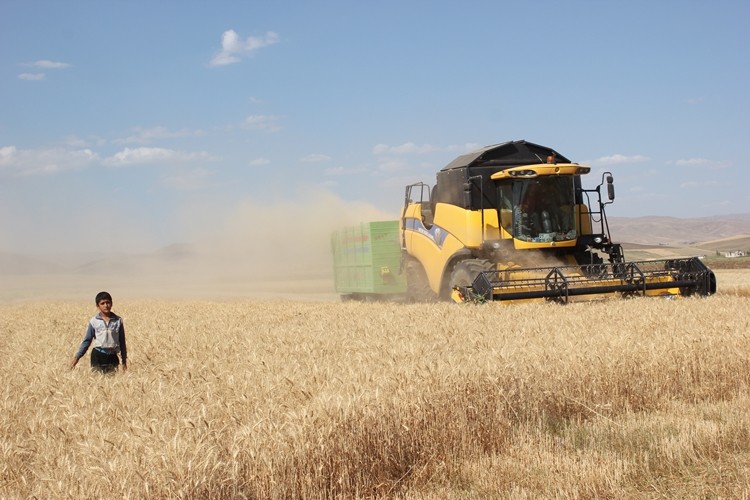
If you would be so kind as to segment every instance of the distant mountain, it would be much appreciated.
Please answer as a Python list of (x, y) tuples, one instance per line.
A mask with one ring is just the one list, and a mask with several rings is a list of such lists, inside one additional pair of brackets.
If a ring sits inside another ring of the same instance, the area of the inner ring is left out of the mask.
[(677, 246), (700, 246), (704, 243), (731, 238), (750, 236), (750, 213), (696, 218), (683, 218), (652, 216), (630, 218), (618, 217), (609, 217), (609, 224), (612, 238), (615, 242), (640, 244), (656, 246), (660, 245)]
[(28, 256), (17, 254), (0, 252), (0, 275), (13, 275), (17, 274), (21, 275), (34, 274), (48, 274), (60, 272), (66, 268), (65, 264), (61, 263), (56, 259), (48, 257), (32, 256)]
[(701, 248), (722, 252), (729, 252), (739, 250), (744, 250), (746, 251), (750, 250), (750, 235), (743, 236), (739, 236), (710, 241), (701, 243)]
[(76, 265), (71, 267), (71, 272), (78, 274), (103, 274), (115, 269), (121, 273), (146, 271), (151, 272), (169, 272), (174, 271), (174, 267), (192, 257), (196, 254), (189, 244), (174, 244), (150, 253), (129, 255), (125, 254), (110, 254), (82, 261)]
[(18, 275), (67, 274), (103, 274), (115, 269), (121, 273), (126, 273), (146, 269), (150, 270), (159, 269), (169, 272), (170, 268), (192, 257), (194, 253), (191, 246), (186, 244), (174, 244), (151, 253), (131, 254), (89, 253), (70, 253), (62, 254), (26, 255), (0, 252), (0, 276)]

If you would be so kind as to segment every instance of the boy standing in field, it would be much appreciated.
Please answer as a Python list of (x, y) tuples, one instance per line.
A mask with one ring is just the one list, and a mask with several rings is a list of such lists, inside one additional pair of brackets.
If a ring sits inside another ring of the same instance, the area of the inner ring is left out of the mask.
[(114, 372), (120, 363), (118, 352), (122, 360), (123, 371), (127, 371), (127, 352), (124, 325), (122, 318), (112, 312), (112, 297), (108, 292), (104, 291), (97, 294), (95, 300), (99, 312), (91, 318), (84, 338), (77, 352), (73, 358), (70, 367), (74, 368), (80, 359), (85, 353), (93, 341), (93, 348), (91, 354), (91, 365), (93, 370), (105, 373)]

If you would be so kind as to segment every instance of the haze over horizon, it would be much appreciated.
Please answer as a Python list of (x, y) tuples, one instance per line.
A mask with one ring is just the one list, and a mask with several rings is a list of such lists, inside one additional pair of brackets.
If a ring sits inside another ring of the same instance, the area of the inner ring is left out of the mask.
[(74, 2), (5, 0), (0, 11), (0, 253), (147, 251), (182, 242), (209, 242), (230, 252), (268, 247), (287, 253), (343, 224), (397, 217), (406, 183), (434, 181), (436, 172), (458, 155), (486, 145), (521, 139), (549, 146), (577, 162), (594, 167), (584, 184), (597, 185), (606, 170), (614, 174), (618, 200), (607, 210), (611, 217), (666, 216), (685, 218), (750, 213), (750, 172), (742, 160), (749, 134), (748, 62), (750, 3), (736, 0), (713, 4), (706, 2), (506, 2), (470, 1), (452, 5), (419, 1), (364, 3), (330, 1), (312, 4), (292, 2)]

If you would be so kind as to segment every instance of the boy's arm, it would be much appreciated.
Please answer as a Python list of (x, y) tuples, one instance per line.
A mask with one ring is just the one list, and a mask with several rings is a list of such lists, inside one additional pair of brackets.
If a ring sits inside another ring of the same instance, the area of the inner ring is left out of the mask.
[(127, 371), (127, 353), (126, 338), (125, 333), (124, 322), (121, 321), (120, 326), (119, 338), (120, 348), (120, 353), (122, 361), (122, 365), (123, 371)]
[(81, 357), (85, 354), (89, 347), (94, 337), (94, 329), (90, 322), (87, 329), (83, 340), (78, 350), (71, 361), (70, 368), (74, 368)]

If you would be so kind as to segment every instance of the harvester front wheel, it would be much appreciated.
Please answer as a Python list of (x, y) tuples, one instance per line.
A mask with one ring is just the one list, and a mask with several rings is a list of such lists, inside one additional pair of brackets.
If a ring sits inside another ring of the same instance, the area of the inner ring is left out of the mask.
[(587, 250), (586, 251), (575, 255), (577, 263), (581, 266), (580, 269), (588, 278), (594, 278), (606, 277), (608, 273), (608, 267), (597, 253)]
[(466, 259), (456, 264), (451, 274), (449, 282), (449, 289), (446, 291), (449, 295), (453, 289), (457, 287), (470, 287), (478, 275), (483, 272), (495, 270), (495, 266), (487, 260), (483, 259)]

